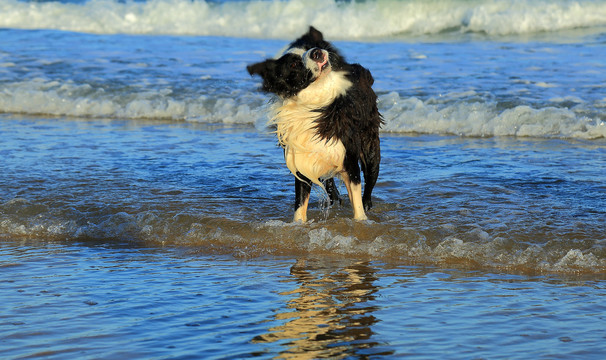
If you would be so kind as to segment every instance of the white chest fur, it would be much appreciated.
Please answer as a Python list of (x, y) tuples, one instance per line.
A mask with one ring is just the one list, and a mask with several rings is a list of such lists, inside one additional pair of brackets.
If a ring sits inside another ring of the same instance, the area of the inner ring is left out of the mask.
[(332, 71), (317, 80), (294, 97), (284, 100), (274, 108), (274, 115), (269, 124), (276, 125), (276, 133), (280, 144), (284, 147), (286, 165), (294, 175), (298, 172), (317, 184), (321, 186), (320, 179), (336, 176), (343, 171), (343, 162), (346, 150), (340, 140), (336, 139), (325, 140), (319, 137), (314, 128), (320, 113), (315, 110), (329, 105), (337, 97), (344, 94), (352, 83), (340, 72)]

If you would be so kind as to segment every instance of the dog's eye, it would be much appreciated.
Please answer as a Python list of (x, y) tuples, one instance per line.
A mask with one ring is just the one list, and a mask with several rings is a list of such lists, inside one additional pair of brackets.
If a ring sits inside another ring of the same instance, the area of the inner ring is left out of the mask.
[(298, 63), (297, 62), (293, 62), (290, 64), (290, 68), (293, 69), (295, 69), (297, 67)]

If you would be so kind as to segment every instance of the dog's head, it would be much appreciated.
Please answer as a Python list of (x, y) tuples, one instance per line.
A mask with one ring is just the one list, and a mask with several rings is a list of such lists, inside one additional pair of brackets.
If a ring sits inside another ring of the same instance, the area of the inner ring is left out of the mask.
[(247, 66), (248, 72), (252, 75), (257, 74), (263, 78), (262, 90), (273, 93), (283, 98), (293, 97), (318, 79), (336, 69), (340, 68), (345, 61), (335, 48), (328, 42), (323, 39), (323, 34), (312, 26), (308, 32), (290, 44), (284, 53), (276, 59), (270, 59)]

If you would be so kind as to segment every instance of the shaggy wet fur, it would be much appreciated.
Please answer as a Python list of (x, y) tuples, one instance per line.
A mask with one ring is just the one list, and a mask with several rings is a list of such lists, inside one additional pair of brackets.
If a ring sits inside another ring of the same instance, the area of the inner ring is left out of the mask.
[[(316, 184), (326, 189), (332, 201), (337, 200), (339, 196), (332, 177), (340, 177), (346, 185), (356, 221), (367, 219), (365, 212), (372, 207), (371, 194), (379, 175), (380, 153), (379, 129), (383, 121), (376, 105), (377, 96), (372, 89), (374, 81), (370, 71), (358, 64), (349, 64), (329, 42), (325, 41), (322, 34), (311, 26), (308, 32), (290, 44), (286, 51), (278, 59), (269, 59), (246, 67), (251, 75), (259, 75), (263, 79), (262, 90), (277, 95), (278, 99), (270, 123), (275, 126), (279, 143), (284, 149), (286, 164), (295, 177), (295, 212), (294, 221), (306, 222), (309, 197), (312, 184)], [(364, 191), (363, 196), (361, 170), (364, 177)]]

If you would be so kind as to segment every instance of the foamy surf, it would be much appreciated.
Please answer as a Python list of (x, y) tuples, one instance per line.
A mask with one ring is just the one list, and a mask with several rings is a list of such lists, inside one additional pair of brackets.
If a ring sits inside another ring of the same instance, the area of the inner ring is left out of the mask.
[[(235, 89), (229, 94), (189, 94), (185, 96), (174, 92), (169, 88), (155, 90), (142, 88), (123, 93), (117, 89), (75, 83), (71, 81), (64, 82), (36, 79), (6, 84), (0, 94), (0, 112), (55, 117), (65, 116), (87, 118), (142, 119), (181, 121), (207, 123), (251, 125), (263, 130), (267, 121), (269, 103), (264, 95), (257, 92)], [(445, 95), (444, 98), (456, 99), (442, 104), (437, 104), (434, 99), (422, 100), (416, 97), (402, 97), (397, 92), (379, 95), (379, 109), (386, 120), (382, 132), (456, 135), (465, 136), (504, 136), (591, 139), (606, 138), (606, 123), (595, 115), (588, 115), (587, 103), (571, 108), (556, 107), (557, 102), (541, 108), (524, 105), (503, 109), (495, 102), (456, 100), (459, 94)]]
[(405, 36), (429, 35), (449, 32), (485, 34), (490, 36), (525, 35), (548, 32), (555, 32), (582, 28), (588, 29), (606, 26), (606, 4), (601, 2), (560, 0), (556, 1), (483, 0), (471, 1), (399, 1), (389, 0), (350, 2), (313, 0), (265, 1), (241, 1), (218, 3), (210, 1), (168, 0), (136, 1), (94, 0), (78, 2), (36, 2), (12, 0), (0, 0), (0, 27), (28, 29), (51, 29), (102, 34), (167, 34), (291, 39), (299, 34), (310, 24), (320, 27), (331, 39), (382, 39)]
[(209, 123), (262, 125), (266, 120), (264, 114), (267, 113), (266, 100), (262, 94), (251, 92), (243, 93), (235, 89), (231, 94), (215, 96), (200, 94), (191, 94), (196, 97), (183, 97), (168, 88), (157, 90), (141, 87), (125, 93), (117, 88), (112, 89), (105, 86), (95, 86), (88, 84), (78, 84), (71, 81), (64, 82), (41, 79), (6, 84), (0, 93), (0, 112), (45, 116), (62, 116), (88, 118), (109, 118), (175, 120)]
[(447, 104), (436, 104), (433, 100), (423, 101), (415, 97), (407, 98), (402, 98), (396, 93), (391, 93), (380, 97), (379, 102), (381, 110), (386, 120), (383, 131), (392, 132), (431, 134), (443, 134), (467, 136), (504, 136), (568, 138), (591, 139), (606, 138), (606, 123), (600, 119), (587, 116), (584, 106), (570, 109), (552, 106), (537, 109), (527, 105), (523, 105), (501, 110), (496, 102), (473, 102), (457, 101)]
[[(148, 246), (168, 246), (193, 247), (209, 253), (229, 255), (245, 259), (269, 256), (310, 257), (344, 257), (401, 264), (429, 264), (538, 273), (606, 273), (606, 261), (603, 256), (603, 243), (590, 240), (591, 234), (583, 241), (576, 240), (529, 244), (506, 237), (492, 236), (479, 226), (465, 229), (452, 224), (443, 224), (440, 229), (426, 230), (409, 227), (386, 221), (357, 222), (346, 218), (334, 218), (302, 224), (297, 224), (276, 220), (249, 221), (197, 214), (178, 214), (153, 211), (108, 213), (95, 217), (74, 211), (58, 214), (58, 210), (17, 198), (0, 204), (0, 211), (6, 214), (0, 223), (0, 237), (11, 239), (81, 242), (104, 242), (118, 240)], [(536, 233), (537, 238), (550, 235)]]
[[(366, 36), (376, 36), (372, 42), (336, 42), (350, 61), (361, 63), (373, 72), (380, 110), (385, 118), (384, 133), (435, 134), (481, 137), (500, 136), (587, 139), (603, 139), (606, 133), (604, 111), (606, 100), (601, 94), (604, 82), (599, 44), (602, 34), (587, 38), (578, 35), (574, 44), (534, 43), (506, 43), (499, 40), (437, 43), (408, 43), (373, 35), (372, 31), (386, 29), (379, 21), (388, 23), (390, 14), (400, 12), (429, 26), (420, 33), (441, 32), (435, 27), (447, 20), (431, 18), (446, 13), (462, 22), (460, 12), (467, 12), (466, 26), (477, 23), (470, 14), (490, 13), (502, 16), (517, 11), (516, 19), (550, 21), (554, 29), (565, 29), (567, 20), (544, 20), (540, 12), (558, 6), (572, 14), (583, 13), (588, 17), (600, 13), (599, 4), (592, 2), (517, 2), (509, 8), (502, 7), (513, 2), (464, 1), (442, 2), (321, 2), (275, 1), (218, 2), (162, 0), (144, 2), (91, 1), (85, 2), (23, 2), (0, 0), (4, 16), (0, 21), (14, 21), (0, 26), (15, 27), (0, 30), (3, 40), (0, 53), (0, 113), (59, 118), (64, 117), (96, 119), (146, 119), (174, 122), (186, 121), (207, 124), (233, 124), (251, 126), (265, 132), (270, 97), (258, 91), (259, 81), (245, 73), (246, 65), (274, 55), (287, 41), (250, 39), (276, 37), (292, 40), (309, 24), (303, 15), (270, 27), (271, 21), (255, 18), (257, 11), (269, 19), (294, 12), (305, 13), (314, 6), (325, 10), (312, 13), (319, 22), (321, 15), (369, 23), (358, 26), (336, 23), (317, 24), (329, 39), (362, 39), (349, 32), (359, 28)], [(139, 32), (144, 34), (169, 33), (162, 24), (172, 23), (187, 28), (194, 25), (169, 16), (191, 16), (196, 18), (195, 26), (208, 27), (208, 32), (189, 29), (193, 33), (213, 36), (167, 36), (107, 35), (116, 32), (133, 32), (120, 26), (123, 17), (135, 22), (144, 19), (155, 26)], [(80, 24), (99, 27), (96, 35), (51, 30), (29, 31), (13, 29), (33, 25), (43, 28), (59, 28), (61, 23), (75, 28)], [(496, 26), (497, 20), (488, 18), (487, 22)], [(235, 33), (222, 33), (226, 29), (235, 29)], [(506, 31), (484, 29), (485, 33)], [(515, 22), (511, 28), (524, 28)], [(585, 19), (589, 27), (593, 20)]]

